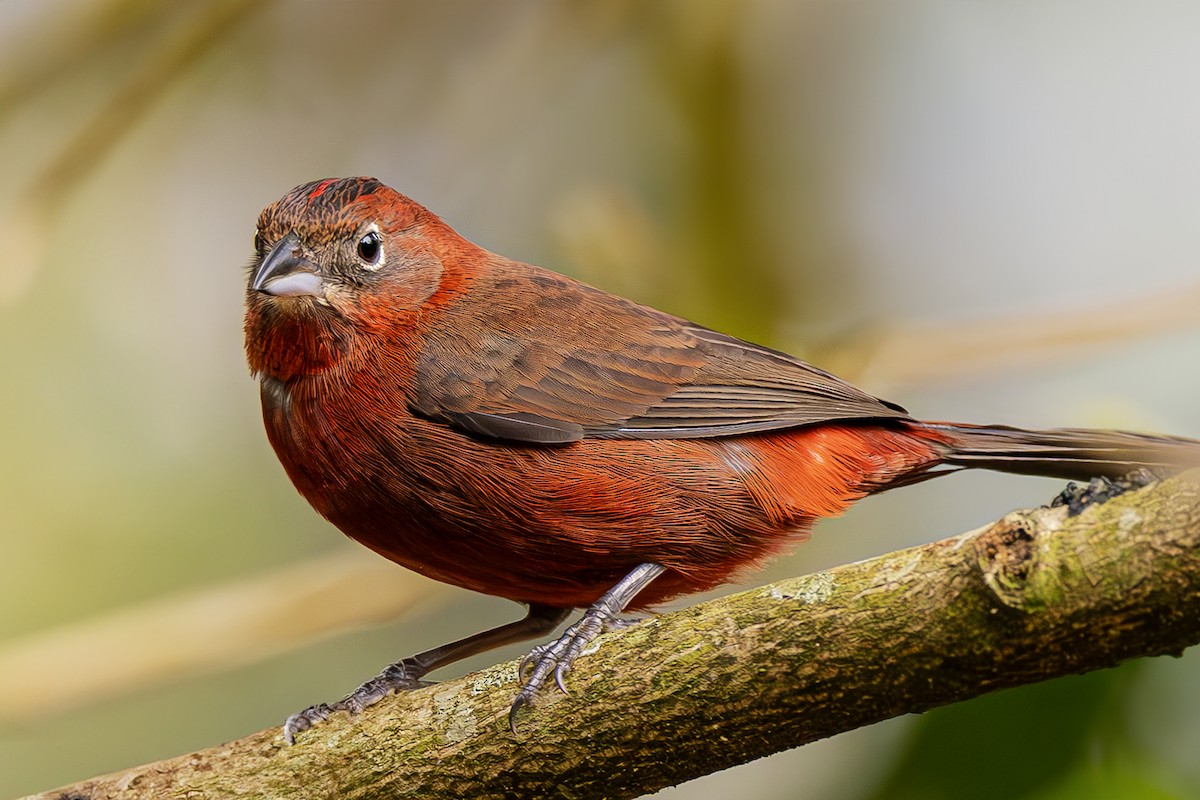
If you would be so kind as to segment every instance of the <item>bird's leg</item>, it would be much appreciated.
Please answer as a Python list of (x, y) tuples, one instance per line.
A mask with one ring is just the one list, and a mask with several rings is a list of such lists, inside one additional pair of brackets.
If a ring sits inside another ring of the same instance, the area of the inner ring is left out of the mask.
[(497, 627), (423, 652), (390, 665), (377, 676), (367, 681), (341, 700), (330, 704), (320, 703), (290, 716), (283, 726), (284, 739), (290, 744), (294, 743), (295, 735), (326, 719), (334, 712), (343, 711), (354, 714), (395, 692), (417, 689), (430, 683), (422, 680), (423, 676), (433, 670), (471, 656), (511, 643), (537, 637), (554, 630), (569, 614), (571, 610), (530, 603), (528, 614), (518, 621)]
[(645, 563), (638, 566), (589, 607), (579, 621), (568, 627), (561, 637), (554, 642), (534, 648), (521, 662), (519, 673), (524, 679), (523, 686), (512, 704), (509, 715), (510, 729), (516, 734), (516, 717), (522, 707), (529, 704), (551, 674), (560, 690), (566, 694), (565, 676), (574, 661), (588, 644), (616, 621), (616, 617), (648, 584), (665, 571), (665, 567), (654, 563)]

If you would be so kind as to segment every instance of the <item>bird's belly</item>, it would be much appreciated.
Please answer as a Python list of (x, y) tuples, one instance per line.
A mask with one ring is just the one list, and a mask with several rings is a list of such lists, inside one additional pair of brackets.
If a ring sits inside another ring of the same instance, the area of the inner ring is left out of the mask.
[[(797, 541), (814, 518), (836, 513), (862, 494), (871, 470), (893, 470), (899, 467), (873, 455), (861, 465), (846, 461), (847, 437), (861, 433), (835, 428), (715, 440), (583, 440), (555, 448), (480, 440), (424, 419), (396, 414), (387, 428), (364, 429), (354, 418), (265, 410), (269, 436), (295, 485), (314, 507), (350, 537), (390, 559), (434, 579), (509, 599), (564, 607), (589, 605), (638, 564), (654, 561), (669, 568), (636, 601), (635, 608), (712, 587)], [(824, 449), (835, 448), (844, 456), (835, 460)]]
[(269, 438), (293, 482), (314, 508), (352, 538), (393, 561), (429, 577), (466, 588), (519, 601), (567, 607), (589, 605), (638, 564), (654, 561), (670, 568), (637, 600), (638, 607), (717, 585), (743, 564), (759, 560), (785, 545), (778, 534), (797, 526), (770, 520), (750, 495), (741, 479), (716, 453), (697, 442), (586, 440), (561, 447), (518, 446), (475, 439), (415, 417), (388, 430), (368, 432), (341, 424), (336, 418), (263, 407)]
[(453, 452), (438, 452), (437, 442), (421, 448), (422, 458), (397, 457), (398, 468), (381, 471), (348, 490), (327, 515), (346, 534), (394, 561), (430, 577), (470, 589), (521, 601), (566, 607), (589, 605), (637, 565), (653, 561), (674, 570), (654, 583), (651, 602), (721, 583), (741, 563), (761, 557), (772, 545), (776, 529), (737, 480), (703, 468), (702, 463), (665, 459), (646, 443), (622, 443), (614, 454), (613, 443), (579, 443), (563, 448), (508, 447), (470, 440), (456, 444)]

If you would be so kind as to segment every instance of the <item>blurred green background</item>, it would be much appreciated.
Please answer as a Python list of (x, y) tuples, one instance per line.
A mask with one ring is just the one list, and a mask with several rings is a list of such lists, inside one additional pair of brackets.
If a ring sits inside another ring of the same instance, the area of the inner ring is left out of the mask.
[[(702, 323), (801, 354), (926, 417), (1031, 425), (1106, 425), (1200, 436), (1200, 269), (1200, 103), (1200, 6), (1192, 2), (799, 2), (763, 0), (417, 2), (8, 0), (0, 4), (0, 563), (0, 655), (64, 626), (251, 579), (313, 558), (356, 559), (360, 552), (297, 497), (268, 448), (240, 345), (244, 271), (257, 212), (297, 183), (334, 175), (373, 174), (426, 205), (483, 247), (560, 270)], [(1200, 656), (1192, 652), (998, 695), (860, 730), (662, 792), (665, 798), (1200, 798)], [(339, 696), (396, 658), (518, 616), (515, 605), (438, 588), (395, 567), (395, 579), (425, 598), (394, 622), (346, 631), (269, 658), (189, 669), (60, 710), (18, 714), (0, 700), (0, 796), (14, 796), (225, 741), (280, 722), (295, 709)], [(845, 518), (819, 526), (813, 541), (745, 581), (759, 583), (953, 534), (1052, 497), (1055, 481), (966, 474), (865, 501)], [(106, 657), (83, 645), (63, 649), (45, 671), (83, 680)], [(520, 648), (474, 660), (472, 668), (520, 654)]]

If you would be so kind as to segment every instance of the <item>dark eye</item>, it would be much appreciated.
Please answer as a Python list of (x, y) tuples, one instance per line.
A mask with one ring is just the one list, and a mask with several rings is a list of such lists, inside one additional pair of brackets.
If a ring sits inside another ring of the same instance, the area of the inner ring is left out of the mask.
[(382, 240), (379, 232), (371, 231), (364, 235), (359, 241), (357, 245), (357, 254), (360, 259), (367, 264), (372, 265), (376, 264), (380, 260), (382, 245)]

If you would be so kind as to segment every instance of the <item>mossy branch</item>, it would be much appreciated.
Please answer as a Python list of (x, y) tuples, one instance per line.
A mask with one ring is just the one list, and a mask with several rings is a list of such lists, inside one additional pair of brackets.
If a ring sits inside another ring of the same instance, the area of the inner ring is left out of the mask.
[(880, 720), (963, 700), (994, 690), (1107, 667), (1131, 658), (1180, 652), (1200, 638), (1200, 488), (1193, 474), (1122, 496), (1069, 519), (1064, 508), (1016, 512), (987, 527), (951, 539), (718, 599), (603, 637), (601, 649), (578, 660), (567, 696), (548, 692), (514, 739), (507, 726), (507, 711), (515, 690), (516, 664), (510, 663), (381, 703), (354, 719), (339, 715), (286, 747), (276, 727), (221, 746), (75, 784), (37, 797), (80, 800), (186, 797), (352, 798), (533, 796), (582, 798), (631, 797)]

